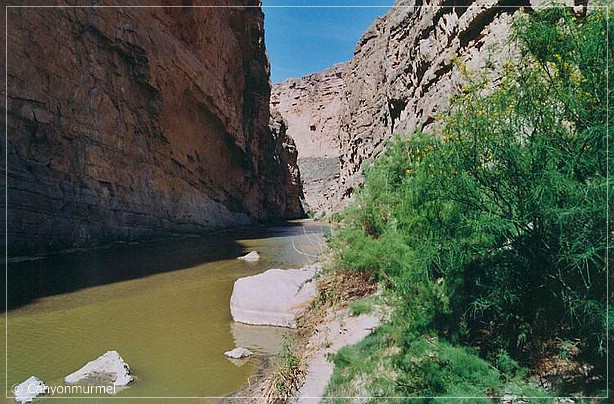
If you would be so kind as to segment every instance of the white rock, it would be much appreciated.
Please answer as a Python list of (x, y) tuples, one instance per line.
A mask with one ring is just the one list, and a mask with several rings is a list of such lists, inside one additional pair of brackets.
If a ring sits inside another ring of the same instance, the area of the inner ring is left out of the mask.
[(242, 347), (238, 347), (230, 351), (225, 352), (224, 355), (229, 358), (234, 359), (239, 359), (253, 355), (253, 353), (247, 349)]
[(233, 320), (243, 323), (257, 325), (269, 325), (296, 328), (296, 318), (303, 313), (308, 303), (315, 297), (316, 287), (313, 278), (315, 274), (322, 266), (313, 265), (300, 269), (271, 269), (261, 274), (238, 279), (235, 283), (230, 303)]
[(16, 401), (20, 403), (28, 403), (33, 401), (33, 399), (40, 395), (46, 394), (47, 387), (44, 382), (37, 378), (32, 376), (26, 380), (13, 388), (13, 393)]
[(256, 251), (251, 251), (251, 252), (242, 257), (238, 257), (238, 259), (243, 260), (247, 262), (254, 262), (259, 260), (260, 258), (260, 256), (258, 252)]
[(65, 383), (75, 383), (84, 380), (94, 384), (104, 384), (111, 383), (115, 386), (124, 386), (135, 380), (131, 374), (129, 366), (116, 351), (108, 351), (97, 359), (88, 363), (80, 369), (64, 378)]

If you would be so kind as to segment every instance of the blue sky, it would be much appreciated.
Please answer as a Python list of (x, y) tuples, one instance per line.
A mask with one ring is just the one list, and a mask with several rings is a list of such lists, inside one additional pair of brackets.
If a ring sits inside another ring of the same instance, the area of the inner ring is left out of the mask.
[[(265, 14), (265, 39), (271, 65), (271, 78), (273, 83), (279, 82), (291, 77), (300, 77), (310, 73), (320, 71), (337, 63), (351, 59), (355, 45), (362, 34), (378, 16), (383, 16), (393, 4), (395, 0), (362, 0), (358, 1), (340, 0), (263, 0), (263, 10)], [(344, 7), (346, 6), (378, 6), (376, 7)], [(293, 7), (274, 7), (289, 5)]]

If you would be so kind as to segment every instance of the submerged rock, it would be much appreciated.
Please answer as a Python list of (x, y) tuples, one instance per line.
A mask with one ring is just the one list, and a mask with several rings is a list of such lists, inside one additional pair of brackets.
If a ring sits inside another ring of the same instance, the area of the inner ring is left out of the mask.
[(33, 401), (37, 397), (46, 393), (47, 387), (43, 381), (33, 376), (29, 378), (13, 388), (13, 392), (15, 400), (20, 403), (28, 403)]
[(251, 252), (241, 257), (238, 257), (238, 259), (243, 260), (249, 262), (254, 262), (259, 260), (260, 258), (260, 256), (258, 252), (256, 251), (251, 251)]
[(75, 383), (83, 381), (98, 385), (111, 383), (115, 386), (124, 386), (135, 380), (131, 374), (130, 367), (116, 351), (108, 351), (97, 359), (88, 363), (80, 369), (65, 377), (64, 380), (67, 383)]
[(315, 297), (316, 287), (313, 278), (321, 266), (313, 265), (298, 269), (271, 269), (261, 274), (238, 279), (235, 283), (230, 303), (233, 320), (243, 323), (257, 325), (268, 325), (295, 328), (297, 317), (303, 313), (308, 303)]
[(252, 352), (245, 348), (241, 347), (238, 347), (230, 351), (225, 352), (224, 355), (229, 358), (234, 359), (239, 359), (253, 355), (253, 352)]
[(266, 355), (279, 355), (284, 335), (289, 331), (282, 331), (278, 327), (246, 324), (238, 322), (233, 322), (230, 326), (231, 331), (234, 340), (235, 346), (248, 346), (252, 349), (256, 350)]

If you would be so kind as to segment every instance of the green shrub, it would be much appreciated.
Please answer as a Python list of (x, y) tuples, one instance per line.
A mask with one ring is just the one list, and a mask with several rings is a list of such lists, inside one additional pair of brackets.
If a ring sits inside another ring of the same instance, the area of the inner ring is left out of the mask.
[(485, 397), (500, 397), (506, 394), (517, 396), (542, 397), (549, 397), (548, 393), (534, 385), (522, 381), (514, 377), (503, 381), (501, 375), (497, 369), (481, 358), (469, 348), (456, 346), (434, 337), (424, 337), (413, 340), (406, 348), (403, 354), (397, 358), (397, 366), (402, 372), (397, 382), (401, 388), (402, 392), (408, 396), (427, 397), (465, 397), (467, 402), (475, 402), (482, 398), (483, 402), (492, 402)]
[[(515, 357), (526, 357), (526, 351), (540, 352), (546, 342), (557, 338), (581, 341), (580, 352), (603, 376), (605, 363), (607, 295), (606, 242), (612, 229), (608, 227), (606, 209), (613, 201), (607, 198), (607, 107), (613, 69), (607, 69), (606, 31), (608, 15), (604, 9), (591, 11), (585, 18), (578, 18), (565, 8), (552, 8), (522, 16), (514, 25), (513, 38), (523, 53), (517, 63), (507, 62), (494, 89), (484, 73), (469, 77), (458, 95), (452, 98), (450, 112), (444, 116), (440, 132), (434, 135), (418, 134), (396, 140), (365, 174), (365, 185), (357, 197), (357, 204), (344, 214), (341, 227), (331, 240), (339, 267), (374, 272), (397, 291), (398, 301), (395, 318), (399, 344), (406, 355), (417, 337), (432, 330), (454, 341), (479, 347), (483, 356), (501, 360), (501, 366), (514, 367), (501, 356), (501, 349)], [(417, 364), (424, 373), (424, 391), (440, 391), (434, 379), (429, 381), (429, 372), (447, 365), (427, 362)], [(612, 65), (614, 50), (610, 39), (609, 61)], [(414, 372), (407, 363), (403, 371)]]
[(384, 396), (389, 397), (397, 394), (393, 375), (389, 373), (392, 369), (391, 358), (386, 352), (390, 347), (391, 341), (387, 333), (379, 328), (375, 333), (365, 338), (357, 344), (345, 347), (331, 357), (335, 366), (334, 371), (327, 386), (324, 396), (326, 402), (337, 403), (344, 403), (348, 401), (347, 397), (367, 396), (374, 397), (376, 402), (378, 402), (376, 398)]
[(364, 314), (368, 314), (372, 313), (377, 303), (377, 296), (372, 295), (361, 299), (350, 302), (349, 307), (348, 305), (349, 311), (351, 316), (358, 316)]
[[(452, 345), (436, 337), (425, 336), (414, 339), (399, 356), (390, 354), (393, 344), (384, 328), (379, 330), (356, 345), (345, 347), (332, 357), (336, 367), (326, 390), (326, 401), (335, 403), (348, 402), (343, 397), (369, 396), (373, 398), (373, 402), (381, 402), (377, 397), (387, 397), (386, 402), (407, 402), (413, 397), (410, 402), (421, 402), (420, 397), (440, 397), (436, 400), (424, 398), (422, 402), (492, 402), (491, 397), (501, 397), (507, 394), (519, 397), (551, 397), (545, 390), (523, 380), (524, 374), (520, 367), (515, 367), (515, 374), (509, 373), (505, 375), (480, 357), (472, 349)], [(391, 397), (399, 397), (397, 401), (392, 401)]]

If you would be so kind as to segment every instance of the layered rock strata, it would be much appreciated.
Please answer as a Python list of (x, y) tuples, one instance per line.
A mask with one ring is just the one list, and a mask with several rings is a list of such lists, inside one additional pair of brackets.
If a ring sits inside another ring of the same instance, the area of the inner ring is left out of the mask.
[(289, 79), (272, 87), (271, 100), (271, 109), (280, 112), (286, 122), (288, 134), (295, 140), (298, 151), (298, 164), (300, 168), (307, 210), (318, 211), (330, 208), (330, 202), (336, 190), (339, 173), (339, 157), (341, 152), (339, 136), (340, 116), (344, 101), (345, 86), (343, 76), (347, 64), (342, 63), (329, 69), (300, 78)]
[[(318, 210), (324, 207), (339, 209), (350, 199), (354, 191), (362, 182), (362, 168), (382, 152), (387, 141), (397, 135), (409, 135), (416, 131), (430, 131), (437, 123), (437, 115), (448, 107), (450, 98), (467, 79), (466, 72), (474, 72), (487, 65), (500, 66), (502, 61), (512, 57), (514, 50), (509, 48), (508, 41), (511, 20), (520, 7), (530, 10), (529, 0), (398, 0), (385, 16), (377, 19), (363, 35), (355, 47), (353, 58), (346, 64), (298, 79), (290, 79), (273, 87), (271, 105), (280, 111), (288, 123), (288, 133), (296, 139), (304, 185), (306, 200)], [(332, 166), (321, 159), (339, 157), (339, 169), (329, 170)]]
[(361, 182), (361, 168), (381, 153), (387, 141), (397, 134), (406, 136), (416, 131), (433, 129), (439, 112), (445, 111), (451, 96), (467, 78), (463, 71), (476, 71), (487, 64), (497, 66), (514, 52), (507, 43), (512, 16), (522, 7), (530, 9), (529, 0), (398, 0), (385, 17), (376, 20), (359, 41), (344, 76), (346, 104), (340, 118), (341, 172), (336, 200), (350, 197), (353, 191)]
[[(176, 232), (191, 232), (248, 223), (255, 219), (288, 218), (302, 215), (295, 151), (286, 135), (276, 134), (269, 126), (269, 66), (264, 46), (263, 15), (257, 0), (225, 1), (217, 4), (249, 7), (211, 8), (180, 7), (176, 8), (8, 8), (8, 40), (8, 140), (8, 242), (10, 255), (164, 235)], [(205, 0), (175, 1), (168, 3), (179, 6), (206, 5)], [(121, 5), (115, 1), (106, 1), (104, 5)]]

